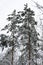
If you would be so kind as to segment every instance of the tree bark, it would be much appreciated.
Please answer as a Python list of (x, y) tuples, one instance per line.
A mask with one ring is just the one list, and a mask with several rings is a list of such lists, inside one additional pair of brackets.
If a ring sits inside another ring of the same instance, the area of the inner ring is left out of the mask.
[(14, 52), (13, 54), (14, 51), (14, 47), (12, 47), (12, 56), (11, 65), (13, 65), (13, 58), (14, 54), (13, 56)]
[(13, 37), (12, 44), (12, 56), (11, 65), (13, 65), (13, 60), (14, 52), (13, 54), (14, 50), (14, 31), (12, 31), (12, 39)]
[(30, 34), (29, 37), (29, 65), (30, 65), (31, 55), (31, 50), (30, 39)]

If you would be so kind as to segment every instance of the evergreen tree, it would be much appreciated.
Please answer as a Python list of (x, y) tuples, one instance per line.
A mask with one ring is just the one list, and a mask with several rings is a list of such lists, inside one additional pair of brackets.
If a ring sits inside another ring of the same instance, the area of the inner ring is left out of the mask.
[[(22, 42), (23, 43), (23, 45), (26, 45), (26, 48), (25, 49), (27, 49), (27, 51), (30, 52), (28, 53), (29, 56), (28, 57), (29, 57), (29, 65), (30, 65), (31, 62), (31, 54), (35, 55), (33, 53), (34, 53), (32, 50), (35, 50), (35, 52), (37, 52), (36, 47), (38, 44), (37, 44), (37, 40), (38, 40), (38, 34), (37, 31), (36, 32), (35, 25), (37, 25), (37, 22), (35, 20), (33, 16), (35, 15), (33, 10), (33, 11), (31, 9), (27, 7), (27, 4), (25, 5), (24, 10), (19, 12), (21, 14), (21, 18), (23, 22), (23, 25), (19, 29), (23, 35), (24, 34), (25, 38), (20, 39), (23, 40), (23, 39), (25, 40), (28, 39), (28, 42), (26, 43), (25, 42)], [(22, 52), (24, 51), (24, 48)], [(25, 35), (26, 35), (26, 36)], [(35, 47), (35, 48), (34, 47)], [(36, 56), (36, 55), (35, 56)], [(33, 60), (33, 59), (32, 60)]]
[[(14, 51), (14, 48), (15, 46), (21, 47), (21, 44), (23, 46), (23, 49), (20, 49), (21, 52), (22, 52), (22, 54), (20, 58), (21, 58), (22, 65), (26, 64), (27, 62), (26, 60), (28, 59), (28, 65), (31, 65), (31, 59), (33, 62), (34, 63), (34, 56), (36, 56), (37, 54), (36, 55), (34, 54), (35, 51), (37, 53), (37, 50), (36, 48), (38, 44), (37, 44), (37, 40), (38, 40), (38, 34), (37, 31), (36, 32), (35, 25), (37, 25), (37, 22), (36, 22), (34, 17), (35, 14), (34, 14), (34, 11), (29, 8), (29, 9), (27, 4), (25, 6), (23, 11), (20, 11), (16, 14), (16, 11), (14, 10), (12, 14), (8, 15), (8, 18), (7, 19), (8, 21), (11, 21), (11, 23), (5, 26), (2, 30), (5, 30), (8, 29), (7, 33), (11, 32), (11, 36), (10, 36), (10, 46), (12, 46), (12, 65), (13, 65), (13, 51)], [(20, 40), (21, 40), (21, 43), (18, 42), (18, 39), (22, 35), (22, 36)], [(24, 55), (26, 54), (26, 56), (28, 56), (25, 61), (25, 59)], [(22, 62), (22, 58), (24, 58), (23, 60), (23, 62)], [(16, 36), (16, 33), (17, 33), (17, 36)], [(28, 52), (28, 54), (26, 54)], [(25, 62), (26, 61), (26, 63)], [(15, 41), (16, 40), (16, 41)]]
[[(11, 21), (11, 23), (7, 25), (2, 30), (5, 30), (8, 29), (7, 33), (11, 32), (11, 34), (9, 39), (9, 46), (12, 46), (12, 60), (11, 63), (13, 65), (13, 52), (14, 52), (14, 47), (18, 45), (16, 43), (19, 43), (17, 42), (17, 38), (15, 37), (15, 35), (18, 30), (17, 27), (16, 23), (17, 23), (17, 19), (16, 18), (17, 18), (16, 11), (14, 10), (14, 12), (12, 14), (8, 15), (8, 18), (7, 18), (8, 21)], [(16, 42), (16, 43), (15, 42)]]

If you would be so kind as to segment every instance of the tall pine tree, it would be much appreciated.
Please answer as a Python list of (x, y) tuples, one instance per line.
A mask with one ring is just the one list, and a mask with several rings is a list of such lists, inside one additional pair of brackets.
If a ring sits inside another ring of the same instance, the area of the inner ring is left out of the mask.
[[(32, 11), (29, 7), (28, 9), (28, 5), (26, 4), (23, 11), (19, 11), (16, 15), (16, 11), (14, 10), (12, 14), (8, 15), (8, 16), (7, 20), (12, 22), (9, 22), (11, 23), (7, 25), (1, 30), (5, 30), (8, 29), (7, 33), (11, 32), (10, 40), (9, 43), (10, 41), (10, 46), (12, 46), (12, 65), (13, 65), (13, 54), (14, 48), (16, 45), (17, 42), (18, 48), (21, 44), (23, 47), (23, 49), (19, 51), (23, 52), (22, 53), (21, 58), (23, 58), (26, 53), (28, 52), (28, 65), (31, 65), (31, 60), (34, 64), (35, 63), (34, 60), (34, 56), (37, 56), (33, 53), (36, 52), (37, 54), (37, 52), (36, 48), (38, 44), (37, 43), (38, 38), (38, 34), (35, 28), (35, 25), (37, 25), (37, 21), (36, 23), (34, 16), (35, 15), (33, 9)], [(19, 44), (19, 42), (17, 40), (22, 34), (23, 36), (21, 38), (22, 43)], [(25, 57), (22, 63), (22, 59), (21, 59), (22, 65), (24, 65), (25, 61)], [(18, 34), (19, 35), (15, 36), (16, 32)], [(16, 38), (16, 43), (15, 44), (15, 40)], [(27, 41), (27, 42), (26, 43), (26, 41)], [(27, 55), (26, 54), (26, 56), (27, 56)], [(27, 61), (26, 62), (27, 64)]]

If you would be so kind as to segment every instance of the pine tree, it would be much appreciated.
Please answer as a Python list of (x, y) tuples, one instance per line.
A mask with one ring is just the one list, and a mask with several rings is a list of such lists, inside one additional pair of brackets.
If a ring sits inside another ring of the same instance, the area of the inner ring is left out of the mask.
[[(29, 35), (24, 38), (28, 38), (28, 42), (26, 43), (22, 42), (24, 46), (25, 44), (26, 46), (25, 50), (26, 49), (29, 50), (29, 54), (28, 52), (29, 56), (29, 60), (30, 62), (31, 61), (31, 51), (33, 53), (32, 49), (33, 50), (36, 50), (35, 53), (37, 51), (36, 48), (37, 44), (38, 46), (37, 42), (38, 38), (38, 34), (35, 28), (35, 25), (37, 25), (37, 23), (34, 18), (33, 16), (35, 15), (34, 12), (35, 11), (33, 11), (29, 8), (27, 8), (27, 4), (26, 3), (24, 10), (25, 11), (20, 11), (17, 13), (21, 14), (21, 20), (23, 23), (23, 24), (20, 28), (19, 26), (19, 31), (20, 29), (22, 35), (23, 33), (25, 37), (26, 34)], [(24, 39), (25, 40), (23, 37), (20, 39), (23, 40)], [(32, 47), (35, 46), (35, 49)], [(30, 63), (29, 61), (29, 64), (30, 65)], [(19, 23), (21, 23), (20, 21)], [(24, 52), (24, 49), (23, 50)]]
[[(12, 46), (12, 59), (11, 64), (13, 65), (13, 56), (14, 48), (17, 44), (16, 45), (17, 41), (17, 37), (16, 39), (15, 34), (18, 30), (17, 27), (16, 23), (17, 25), (17, 18), (16, 20), (17, 17), (15, 9), (14, 12), (12, 14), (8, 15), (8, 16), (7, 20), (10, 21), (11, 21), (11, 23), (5, 26), (2, 30), (4, 30), (8, 29), (7, 33), (11, 32), (10, 38), (9, 41), (9, 46)], [(15, 42), (16, 42), (16, 43), (15, 44)]]
[[(28, 52), (28, 61), (29, 61), (29, 64), (28, 65), (31, 65), (31, 59), (34, 62), (34, 60), (32, 56), (37, 56), (34, 53), (34, 51), (37, 52), (36, 47), (37, 46), (38, 34), (35, 28), (35, 25), (37, 25), (37, 22), (35, 21), (34, 15), (36, 15), (34, 14), (34, 11), (29, 8), (29, 9), (27, 4), (25, 6), (23, 11), (20, 11), (16, 14), (16, 11), (14, 10), (12, 14), (8, 15), (8, 18), (7, 19), (8, 21), (11, 21), (11, 23), (5, 26), (2, 30), (6, 30), (7, 28), (8, 30), (7, 33), (11, 32), (11, 36), (10, 36), (10, 46), (12, 46), (12, 61), (11, 61), (12, 62), (12, 65), (13, 65), (13, 51), (14, 51), (14, 48), (16, 46), (16, 43), (17, 43), (18, 46), (18, 48), (20, 45), (23, 45), (23, 49), (22, 50), (20, 50), (22, 52), (21, 58), (23, 58), (25, 54)], [(20, 44), (17, 42), (17, 40), (21, 35), (24, 35), (22, 36), (21, 41), (22, 41), (22, 44), (21, 43)], [(22, 59), (21, 59), (22, 65), (24, 65), (25, 61), (24, 59), (22, 63)], [(16, 33), (18, 33), (18, 36), (15, 36)], [(15, 39), (16, 39), (16, 42), (15, 42)], [(20, 24), (22, 24), (21, 26)], [(36, 48), (34, 49), (34, 47)], [(28, 41), (26, 42), (26, 41)], [(33, 55), (31, 56), (31, 55)], [(26, 55), (27, 56), (27, 55)], [(24, 58), (25, 59), (25, 58)], [(26, 62), (27, 62), (27, 61)]]

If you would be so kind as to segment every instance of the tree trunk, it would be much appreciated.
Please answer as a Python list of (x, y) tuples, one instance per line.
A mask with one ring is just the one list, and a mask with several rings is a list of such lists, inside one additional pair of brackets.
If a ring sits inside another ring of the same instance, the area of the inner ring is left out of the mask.
[(30, 34), (29, 37), (29, 65), (30, 65), (31, 55), (31, 50), (30, 39)]
[(11, 65), (13, 65), (13, 57), (14, 47), (12, 47), (12, 56)]
[(30, 53), (30, 48), (29, 51), (29, 65), (30, 65), (30, 61), (31, 59), (30, 56), (31, 58)]
[(13, 37), (12, 44), (12, 56), (11, 65), (13, 65), (13, 58), (14, 54), (13, 56), (14, 52), (13, 54), (14, 50), (14, 31), (12, 31), (12, 39)]

